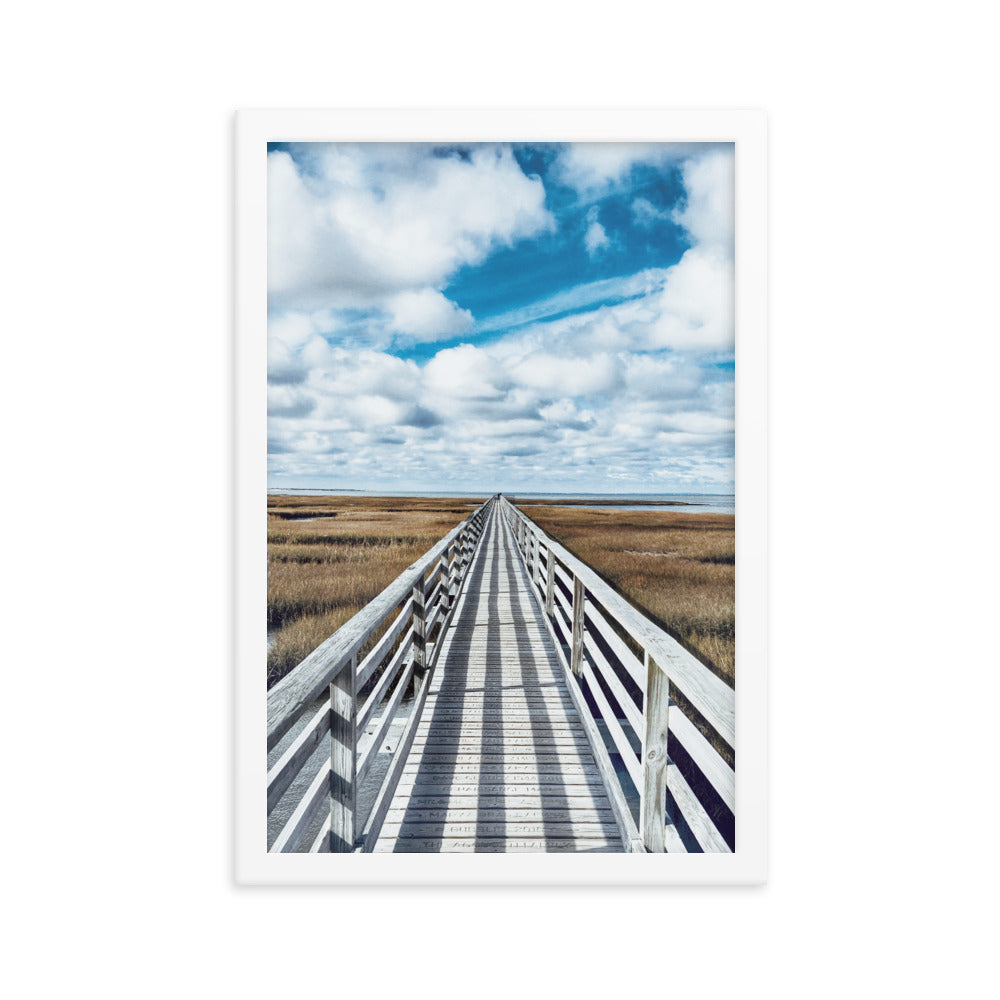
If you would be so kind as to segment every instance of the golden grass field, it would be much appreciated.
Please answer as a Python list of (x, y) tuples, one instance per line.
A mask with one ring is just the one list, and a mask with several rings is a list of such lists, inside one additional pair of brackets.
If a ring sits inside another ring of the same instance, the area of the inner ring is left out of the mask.
[[(276, 682), (474, 509), (471, 499), (283, 496), (268, 496), (268, 631), (274, 640), (267, 661), (268, 686)], [(732, 685), (735, 672), (735, 518), (731, 515), (684, 512), (682, 508), (646, 511), (530, 506), (522, 508), (536, 523), (592, 567), (628, 599), (668, 631)]]
[(652, 618), (731, 685), (735, 676), (735, 519), (734, 515), (684, 512), (683, 508), (641, 511), (532, 506), (523, 506), (524, 512), (544, 530), (599, 573), (636, 606)]
[(394, 580), (401, 572), (475, 509), (473, 499), (456, 499), (285, 496), (267, 496), (267, 544), (268, 562), (267, 627), (274, 640), (267, 657), (267, 683), (269, 688)]

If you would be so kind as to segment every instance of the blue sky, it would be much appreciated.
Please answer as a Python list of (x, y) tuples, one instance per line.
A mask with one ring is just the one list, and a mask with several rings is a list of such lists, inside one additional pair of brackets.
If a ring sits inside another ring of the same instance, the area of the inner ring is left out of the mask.
[(408, 490), (623, 492), (731, 492), (733, 488), (734, 347), (733, 328), (733, 149), (727, 144), (421, 145), (423, 144), (273, 144), (268, 151), (268, 486)]

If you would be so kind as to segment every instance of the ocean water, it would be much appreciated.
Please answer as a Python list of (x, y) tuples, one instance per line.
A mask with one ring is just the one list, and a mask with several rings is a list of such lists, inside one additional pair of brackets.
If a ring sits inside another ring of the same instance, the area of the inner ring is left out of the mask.
[[(667, 493), (623, 493), (619, 494), (599, 493), (539, 493), (519, 492), (506, 494), (520, 504), (526, 506), (543, 503), (559, 506), (561, 500), (587, 501), (586, 507), (605, 508), (611, 506), (623, 510), (676, 510), (693, 513), (701, 512), (735, 514), (735, 494)], [(324, 489), (268, 489), (268, 495), (283, 495), (409, 497), (446, 497), (484, 499), (490, 494), (475, 492), (453, 491), (415, 491), (409, 492)], [(675, 507), (658, 506), (650, 501), (667, 501), (679, 505)], [(626, 505), (620, 501), (630, 501)]]

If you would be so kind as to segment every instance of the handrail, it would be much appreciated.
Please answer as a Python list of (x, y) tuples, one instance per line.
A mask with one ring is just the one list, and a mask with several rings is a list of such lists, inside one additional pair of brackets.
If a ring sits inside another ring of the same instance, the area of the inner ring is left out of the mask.
[[(269, 769), (267, 780), (268, 817), (282, 803), (279, 815), (288, 815), (271, 846), (270, 852), (370, 850), (377, 838), (384, 813), (402, 771), (397, 763), (407, 755), (433, 668), (461, 586), (496, 498), (489, 499), (402, 573), (375, 598), (303, 660), (267, 694), (268, 753), (277, 747), (309, 709), (314, 713)], [(416, 697), (411, 714), (363, 831), (358, 830), (357, 789), (373, 765), (405, 691), (412, 680)], [(302, 770), (329, 732), (330, 753), (306, 788)], [(315, 826), (327, 799), (330, 803), (329, 815), (310, 845), (303, 840)], [(383, 629), (377, 640), (359, 663), (361, 649)], [(361, 707), (358, 696), (367, 683), (372, 689)], [(321, 706), (316, 703), (328, 691), (330, 696)]]
[(377, 596), (315, 649), (290, 672), (272, 687), (267, 696), (267, 714), (268, 750), (272, 749), (308, 706), (313, 703), (377, 628), (411, 591), (416, 582), (453, 542), (465, 533), (476, 518), (482, 518), (490, 500), (483, 506), (451, 531), (417, 561), (409, 566)]
[[(638, 851), (731, 851), (735, 816), (735, 771), (670, 696), (670, 685), (676, 687), (725, 745), (735, 748), (735, 692), (673, 638), (625, 600), (591, 568), (550, 537), (510, 501), (501, 496), (501, 513), (510, 524), (530, 581), (567, 674), (567, 681), (583, 720), (627, 845)], [(616, 772), (612, 755), (620, 756), (625, 774)], [(622, 635), (641, 651), (637, 658)], [(638, 794), (638, 818), (632, 807)], [(625, 781), (635, 787), (630, 795)], [(600, 721), (609, 737), (602, 736)]]

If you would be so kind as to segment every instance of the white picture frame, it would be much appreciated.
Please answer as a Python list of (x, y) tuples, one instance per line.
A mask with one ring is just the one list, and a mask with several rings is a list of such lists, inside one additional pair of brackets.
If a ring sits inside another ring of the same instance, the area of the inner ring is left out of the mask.
[[(481, 884), (594, 885), (761, 884), (767, 878), (766, 477), (766, 118), (761, 111), (731, 110), (575, 109), (405, 110), (340, 109), (336, 110), (246, 110), (236, 114), (236, 331), (235, 632), (235, 878), (247, 885)], [(267, 143), (279, 141), (500, 141), (673, 142), (732, 141), (736, 150), (736, 600), (737, 606), (736, 755), (736, 851), (732, 854), (593, 855), (449, 855), (267, 854), (264, 829), (266, 776), (264, 741), (266, 709), (263, 626), (266, 615), (266, 467)]]

